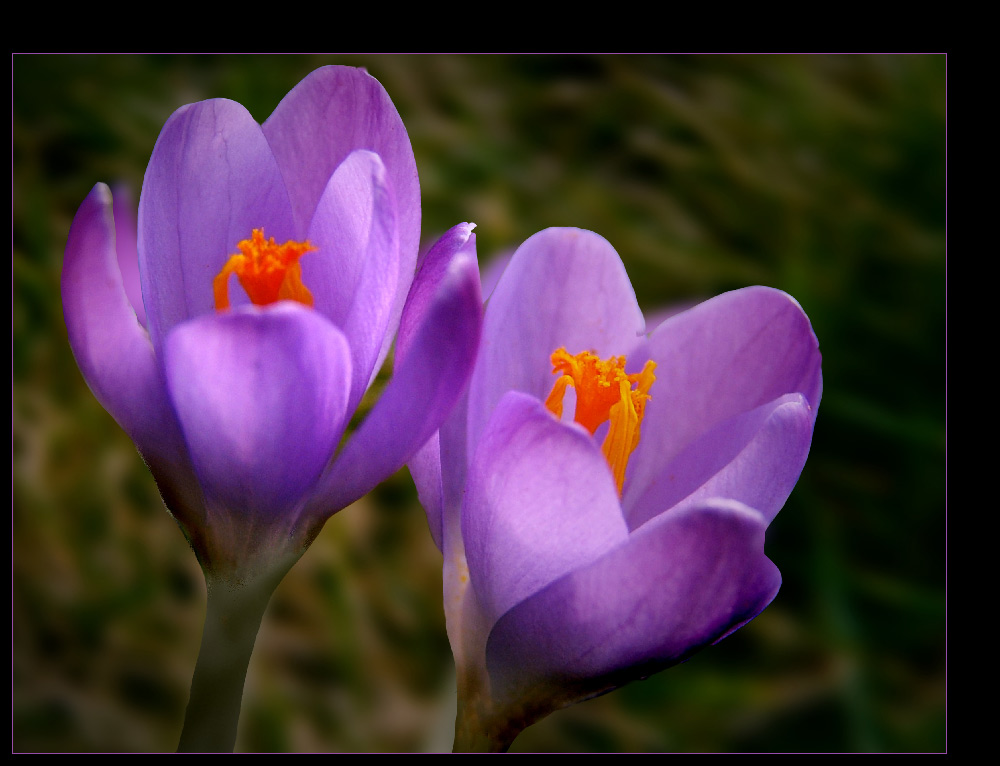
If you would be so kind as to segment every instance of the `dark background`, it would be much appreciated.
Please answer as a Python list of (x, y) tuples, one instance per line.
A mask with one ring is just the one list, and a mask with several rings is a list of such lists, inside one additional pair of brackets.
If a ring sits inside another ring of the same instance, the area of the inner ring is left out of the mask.
[[(198, 566), (131, 443), (88, 391), (67, 344), (58, 289), (62, 252), (74, 211), (96, 181), (129, 183), (137, 194), (158, 130), (176, 107), (211, 96), (237, 99), (261, 122), (299, 78), (326, 62), (365, 66), (387, 89), (408, 128), (421, 174), (424, 242), (458, 221), (475, 221), (482, 263), (548, 226), (579, 226), (600, 232), (622, 254), (643, 308), (688, 302), (754, 283), (782, 288), (796, 297), (811, 318), (823, 352), (825, 389), (809, 461), (786, 507), (769, 529), (767, 551), (785, 578), (779, 597), (756, 621), (684, 665), (554, 715), (523, 733), (512, 750), (942, 751), (945, 742), (945, 114), (945, 56), (101, 56), (13, 56), (13, 68), (13, 420), (12, 747), (16, 750), (170, 750), (176, 746), (203, 621), (204, 587)], [(369, 497), (337, 515), (278, 589), (262, 627), (248, 676), (238, 750), (449, 750), (454, 711), (453, 674), (441, 607), (440, 561), (405, 468)]]

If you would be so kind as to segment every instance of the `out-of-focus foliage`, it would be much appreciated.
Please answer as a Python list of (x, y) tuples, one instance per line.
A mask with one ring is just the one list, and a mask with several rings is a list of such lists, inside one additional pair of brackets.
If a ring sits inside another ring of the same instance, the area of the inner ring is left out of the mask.
[[(619, 250), (645, 308), (684, 303), (747, 284), (768, 284), (794, 294), (811, 318), (824, 356), (824, 396), (809, 462), (787, 505), (769, 530), (768, 553), (784, 574), (783, 590), (760, 618), (687, 664), (549, 717), (520, 736), (512, 750), (598, 750), (939, 751), (944, 749), (945, 441), (945, 58), (941, 56), (562, 56), (98, 57), (17, 55), (13, 59), (13, 749), (18, 750), (166, 750), (175, 747), (200, 636), (205, 596), (197, 564), (130, 442), (86, 389), (65, 339), (58, 288), (62, 251), (75, 209), (96, 181), (129, 183), (137, 194), (158, 130), (175, 107), (209, 97), (232, 97), (262, 121), (292, 85), (317, 66), (330, 62), (366, 66), (396, 103), (414, 145), (422, 186), (425, 242), (459, 220), (476, 221), (480, 259), (510, 250), (542, 227), (572, 225), (597, 230)], [(337, 515), (279, 588), (262, 626), (247, 683), (238, 747), (244, 750), (449, 750), (454, 708), (451, 664), (441, 608), (440, 562), (405, 470), (371, 496)]]

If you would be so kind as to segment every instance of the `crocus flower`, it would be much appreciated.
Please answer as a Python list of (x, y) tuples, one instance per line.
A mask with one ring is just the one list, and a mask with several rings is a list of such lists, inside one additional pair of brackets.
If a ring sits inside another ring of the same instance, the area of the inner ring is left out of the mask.
[(764, 531), (786, 501), (806, 461), (821, 393), (820, 353), (809, 321), (795, 300), (781, 291), (759, 286), (730, 292), (669, 317), (649, 333), (623, 265), (610, 243), (590, 231), (550, 228), (531, 237), (514, 254), (487, 303), (480, 354), (463, 404), (410, 464), (436, 542), (444, 553), (446, 617), (458, 671), (459, 703), (455, 749), (505, 749), (521, 729), (555, 709), (597, 695), (677, 663), (726, 636), (760, 613), (777, 593), (781, 575), (764, 553)]
[[(128, 209), (99, 183), (82, 205), (71, 227), (62, 276), (62, 294), (69, 339), (81, 371), (96, 396), (134, 441), (207, 573), (211, 611), (214, 583), (232, 590), (263, 579), (275, 585), (332, 513), (344, 508), (401, 466), (436, 429), (464, 388), (475, 357), (481, 320), (481, 303), (472, 224), (460, 224), (445, 234), (417, 267), (421, 205), (416, 165), (405, 127), (383, 87), (363, 70), (325, 66), (299, 82), (262, 126), (238, 103), (218, 98), (185, 106), (170, 116), (153, 150), (139, 201), (137, 235)], [(338, 453), (342, 436), (389, 350), (399, 328), (392, 380)]]

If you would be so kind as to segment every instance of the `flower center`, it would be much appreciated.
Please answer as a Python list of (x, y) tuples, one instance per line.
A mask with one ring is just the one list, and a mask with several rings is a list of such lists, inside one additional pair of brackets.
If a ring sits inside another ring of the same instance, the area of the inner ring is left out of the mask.
[(251, 237), (236, 244), (241, 253), (231, 255), (222, 269), (213, 281), (215, 307), (219, 311), (229, 308), (228, 282), (230, 274), (235, 273), (250, 300), (256, 305), (267, 305), (282, 300), (293, 300), (312, 307), (313, 297), (302, 281), (299, 260), (305, 253), (317, 249), (308, 242), (287, 241), (279, 246), (273, 237), (265, 239), (263, 229), (254, 228)]
[(647, 361), (640, 373), (630, 374), (625, 373), (625, 356), (618, 356), (603, 360), (591, 352), (582, 352), (573, 357), (562, 347), (552, 353), (553, 373), (561, 373), (544, 404), (556, 417), (561, 417), (566, 386), (575, 387), (577, 399), (574, 420), (588, 429), (592, 436), (602, 423), (609, 420), (609, 429), (602, 446), (602, 451), (613, 472), (619, 496), (621, 497), (626, 466), (640, 439), (640, 424), (643, 418), (646, 401), (650, 398), (649, 391), (655, 380), (654, 370), (657, 365), (651, 360)]

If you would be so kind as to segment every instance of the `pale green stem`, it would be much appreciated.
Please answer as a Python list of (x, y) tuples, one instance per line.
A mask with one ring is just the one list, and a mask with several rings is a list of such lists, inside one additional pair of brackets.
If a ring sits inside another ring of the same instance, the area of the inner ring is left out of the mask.
[(457, 714), (453, 752), (506, 752), (523, 727), (513, 724), (510, 719), (497, 711), (491, 694), (489, 678), (485, 665), (485, 652), (488, 635), (488, 621), (471, 586), (463, 548), (454, 543), (462, 538), (452, 536), (444, 566), (444, 589), (446, 622), (456, 664)]
[(277, 582), (268, 577), (246, 583), (235, 584), (206, 575), (208, 594), (205, 625), (199, 654), (192, 681), (190, 696), (177, 752), (233, 752), (247, 669), (264, 612)]
[(467, 675), (463, 680), (463, 673), (459, 670), (458, 689), (458, 711), (453, 752), (458, 753), (505, 753), (522, 729), (511, 726), (509, 722), (491, 715), (493, 711), (490, 700), (484, 699), (478, 693), (477, 684), (469, 682)]

